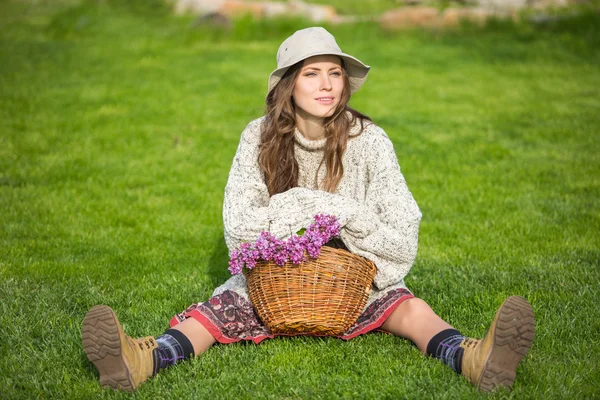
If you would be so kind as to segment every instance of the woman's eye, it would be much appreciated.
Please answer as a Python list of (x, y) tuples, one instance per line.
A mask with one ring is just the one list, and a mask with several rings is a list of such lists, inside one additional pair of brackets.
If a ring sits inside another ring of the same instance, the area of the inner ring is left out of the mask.
[(316, 73), (312, 72), (309, 72), (304, 75), (306, 76), (316, 76)]
[(331, 75), (336, 76), (340, 76), (342, 75), (340, 71), (335, 71), (331, 73)]

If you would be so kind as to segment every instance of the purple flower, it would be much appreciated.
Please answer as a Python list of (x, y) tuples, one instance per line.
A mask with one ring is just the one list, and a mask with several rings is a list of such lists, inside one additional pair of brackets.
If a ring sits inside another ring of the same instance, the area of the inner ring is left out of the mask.
[(278, 239), (275, 239), (274, 242), (275, 245), (274, 250), (272, 254), (272, 258), (270, 260), (274, 261), (277, 265), (284, 265), (288, 260), (288, 255), (286, 249), (286, 242), (282, 240)]
[(293, 235), (285, 241), (276, 238), (272, 233), (263, 231), (254, 243), (246, 242), (241, 244), (240, 248), (232, 251), (229, 263), (229, 269), (232, 274), (241, 274), (244, 267), (251, 269), (255, 267), (259, 260), (274, 261), (278, 265), (283, 265), (288, 261), (294, 264), (299, 264), (307, 260), (307, 254), (312, 258), (316, 258), (320, 255), (321, 247), (334, 237), (340, 234), (341, 225), (334, 215), (319, 214), (314, 217), (315, 221), (307, 228), (302, 236)]
[(233, 250), (231, 254), (230, 260), (229, 263), (229, 271), (234, 275), (242, 273), (243, 265), (240, 258), (241, 255), (239, 250)]
[(255, 244), (255, 246), (259, 253), (261, 259), (268, 261), (268, 260), (272, 260), (274, 253), (276, 250), (277, 242), (278, 240), (272, 233), (263, 231), (260, 234)]
[(286, 249), (290, 262), (297, 265), (307, 260), (305, 255), (306, 247), (306, 238), (303, 236), (292, 235), (286, 242)]
[(282, 266), (288, 261), (288, 257), (286, 253), (282, 251), (274, 254), (272, 262), (273, 260), (277, 265)]
[(241, 258), (240, 256), (242, 262), (247, 268), (251, 269), (255, 267), (256, 263), (260, 256), (259, 252), (250, 242), (245, 242), (240, 246)]

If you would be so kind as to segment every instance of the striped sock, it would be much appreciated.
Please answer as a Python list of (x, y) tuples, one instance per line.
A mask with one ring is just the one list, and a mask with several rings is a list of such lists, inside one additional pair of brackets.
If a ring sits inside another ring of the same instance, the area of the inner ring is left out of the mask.
[(460, 332), (454, 329), (448, 329), (440, 332), (431, 339), (427, 346), (426, 354), (434, 357), (442, 361), (460, 375), (462, 369), (462, 358), (464, 351), (464, 349), (460, 347), (460, 343), (466, 338)]
[(194, 356), (193, 346), (187, 337), (183, 333), (178, 330), (172, 329), (168, 329), (165, 333), (157, 338), (156, 341), (158, 348), (154, 350), (153, 354), (154, 360), (154, 367), (153, 376), (160, 370)]

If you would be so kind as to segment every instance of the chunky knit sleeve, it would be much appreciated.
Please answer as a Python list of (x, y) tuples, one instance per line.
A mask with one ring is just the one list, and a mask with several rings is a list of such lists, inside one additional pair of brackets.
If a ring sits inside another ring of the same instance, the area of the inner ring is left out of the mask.
[(353, 220), (346, 224), (341, 235), (349, 250), (374, 262), (378, 269), (374, 284), (380, 289), (399, 283), (409, 271), (416, 257), (418, 244), (418, 231), (422, 215), (402, 175), (393, 145), (383, 130), (376, 126), (371, 144), (372, 148), (366, 152), (368, 170), (368, 183), (366, 199)]
[(225, 191), (223, 210), (224, 232), (226, 243), (230, 252), (243, 242), (256, 240), (261, 231), (267, 230), (280, 238), (285, 238), (310, 224), (314, 215), (310, 189), (302, 188), (294, 188), (285, 192), (270, 197), (260, 169), (258, 161), (261, 123), (263, 119), (258, 119), (251, 122), (243, 132), (229, 175)]

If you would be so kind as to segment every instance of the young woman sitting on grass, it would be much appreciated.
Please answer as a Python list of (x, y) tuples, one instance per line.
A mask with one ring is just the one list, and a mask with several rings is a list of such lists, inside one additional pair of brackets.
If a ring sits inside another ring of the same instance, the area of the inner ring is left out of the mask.
[[(415, 297), (406, 287), (403, 280), (415, 259), (421, 215), (401, 173), (393, 146), (385, 132), (367, 117), (347, 106), (349, 99), (365, 82), (370, 67), (340, 50), (333, 36), (324, 29), (315, 27), (298, 31), (282, 43), (277, 54), (277, 69), (270, 75), (265, 115), (249, 124), (243, 132), (227, 182), (223, 209), (225, 238), (230, 253), (244, 242), (256, 240), (261, 231), (269, 231), (281, 239), (309, 225), (315, 215), (321, 213), (336, 215), (342, 227), (340, 237), (347, 250), (375, 262), (377, 271), (367, 305), (355, 323), (339, 337), (347, 339), (378, 329), (409, 339), (425, 354), (436, 357), (484, 391), (513, 384), (518, 364), (531, 348), (534, 332), (534, 316), (530, 304), (522, 297), (509, 297), (498, 310), (485, 337), (481, 340), (466, 337), (434, 313), (425, 301)], [(163, 368), (201, 354), (214, 344), (251, 340), (257, 343), (273, 336), (257, 316), (250, 301), (245, 276), (235, 275), (217, 289), (208, 301), (194, 304), (170, 321), (171, 328), (157, 338), (132, 339), (124, 333), (113, 310), (103, 305), (91, 308), (84, 319), (82, 336), (84, 351), (100, 372), (100, 384), (117, 389), (133, 390)]]

